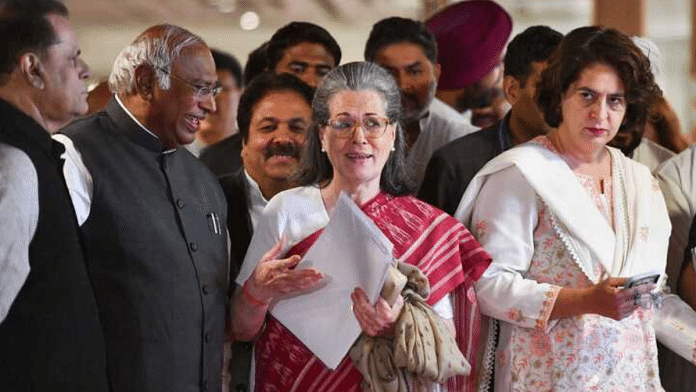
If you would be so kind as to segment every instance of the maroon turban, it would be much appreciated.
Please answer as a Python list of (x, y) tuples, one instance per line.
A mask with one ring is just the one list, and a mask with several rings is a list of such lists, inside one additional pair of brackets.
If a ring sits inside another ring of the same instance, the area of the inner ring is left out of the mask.
[(447, 7), (430, 18), (426, 23), (428, 29), (436, 38), (438, 46), (438, 62), (441, 66), (441, 75), (439, 80), (438, 89), (450, 90), (462, 88), (479, 81), (501, 62), (501, 54), (506, 44), (512, 29), (512, 21), (510, 15), (499, 5), (493, 1), (485, 0), (471, 0), (457, 3)]

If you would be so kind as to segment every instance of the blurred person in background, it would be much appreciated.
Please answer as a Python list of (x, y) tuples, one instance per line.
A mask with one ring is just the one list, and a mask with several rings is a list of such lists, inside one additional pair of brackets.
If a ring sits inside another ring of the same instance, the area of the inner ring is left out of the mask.
[(438, 150), (434, 153), (426, 169), (425, 178), (418, 194), (420, 199), (445, 211), (450, 214), (454, 214), (464, 192), (476, 173), (491, 159), (514, 146), (528, 141), (537, 136), (548, 133), (550, 129), (536, 105), (534, 98), (541, 73), (546, 67), (548, 60), (562, 39), (562, 34), (546, 26), (532, 26), (516, 36), (509, 44), (504, 59), (504, 68), (503, 91), (506, 99), (512, 107), (505, 117), (489, 127), (457, 139)]
[[(228, 138), (237, 133), (237, 108), (240, 96), (243, 90), (242, 75), (242, 68), (237, 59), (232, 55), (217, 49), (211, 49), (219, 82), (222, 89), (219, 94), (215, 97), (217, 110), (209, 115), (202, 121), (193, 143), (186, 145), (187, 149), (195, 155), (200, 157), (202, 162), (210, 167), (208, 161), (199, 156), (205, 148)], [(215, 173), (217, 170), (210, 169)]]
[(503, 118), (509, 108), (503, 93), (503, 66), (502, 62), (505, 46), (512, 30), (512, 18), (499, 4), (489, 0), (470, 0), (452, 4), (434, 15), (425, 23), (438, 41), (438, 63), (442, 67), (436, 97), (461, 113), (475, 126), (482, 128), (488, 127)]
[(435, 150), (454, 139), (477, 130), (452, 108), (434, 97), (441, 68), (437, 62), (437, 42), (422, 22), (398, 17), (392, 17), (377, 22), (373, 27), (367, 41), (364, 54), (365, 60), (377, 63), (389, 71), (395, 78), (401, 91), (403, 110), (402, 123), (406, 138), (406, 163), (418, 186), (422, 181), (427, 163)]

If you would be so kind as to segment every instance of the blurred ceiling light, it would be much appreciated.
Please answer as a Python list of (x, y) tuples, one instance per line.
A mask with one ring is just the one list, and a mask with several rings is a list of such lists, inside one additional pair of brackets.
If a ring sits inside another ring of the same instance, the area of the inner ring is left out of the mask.
[(241, 15), (240, 20), (240, 27), (244, 30), (251, 30), (255, 29), (259, 26), (260, 22), (259, 16), (256, 12), (252, 11), (248, 11)]
[(237, 0), (206, 0), (205, 2), (210, 6), (216, 8), (219, 12), (226, 13), (231, 13), (235, 11), (237, 7)]

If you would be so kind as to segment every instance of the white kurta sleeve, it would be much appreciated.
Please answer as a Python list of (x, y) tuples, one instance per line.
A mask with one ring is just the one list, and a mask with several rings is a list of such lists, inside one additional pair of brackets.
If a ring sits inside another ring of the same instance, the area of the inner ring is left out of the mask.
[(672, 294), (666, 294), (661, 308), (657, 310), (653, 319), (653, 326), (655, 330), (657, 340), (664, 345), (685, 359), (696, 365), (696, 312), (687, 304), (676, 295)]
[(0, 143), (0, 323), (4, 320), (30, 272), (29, 255), (29, 247), (37, 227), (39, 214), (38, 197), (38, 180), (36, 171), (29, 157), (22, 150)]
[(548, 320), (560, 287), (525, 278), (525, 273), (529, 269), (534, 252), (534, 230), (538, 222), (539, 202), (536, 194), (515, 165), (488, 176), (475, 202), (470, 229), (483, 247), (492, 257), (492, 263), (476, 283), (477, 296), (483, 312), (492, 317), (524, 327), (548, 330)]

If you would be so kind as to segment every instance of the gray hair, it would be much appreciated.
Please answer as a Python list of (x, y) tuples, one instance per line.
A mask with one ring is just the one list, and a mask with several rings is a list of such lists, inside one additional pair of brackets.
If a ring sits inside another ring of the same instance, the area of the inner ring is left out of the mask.
[(401, 98), (401, 92), (393, 76), (383, 68), (376, 64), (369, 62), (351, 62), (335, 68), (327, 74), (317, 87), (312, 104), (312, 126), (309, 132), (296, 177), (299, 185), (313, 185), (324, 186), (328, 184), (333, 176), (333, 169), (326, 154), (321, 151), (321, 143), (319, 139), (319, 129), (327, 124), (330, 119), (329, 102), (335, 94), (344, 91), (375, 91), (380, 95), (384, 103), (386, 116), (396, 127), (396, 135), (393, 149), (382, 171), (380, 182), (380, 188), (394, 195), (403, 195), (409, 193), (413, 188), (413, 182), (405, 167), (405, 139), (400, 122), (402, 113)]
[(136, 83), (135, 78), (135, 71), (138, 66), (148, 64), (154, 68), (156, 77), (160, 88), (169, 90), (170, 84), (169, 73), (173, 62), (180, 54), (182, 50), (188, 47), (198, 45), (205, 45), (204, 41), (198, 36), (178, 26), (164, 24), (150, 27), (138, 36), (133, 43), (123, 49), (115, 60), (109, 79), (109, 87), (112, 92), (126, 94), (131, 94), (135, 92)]

